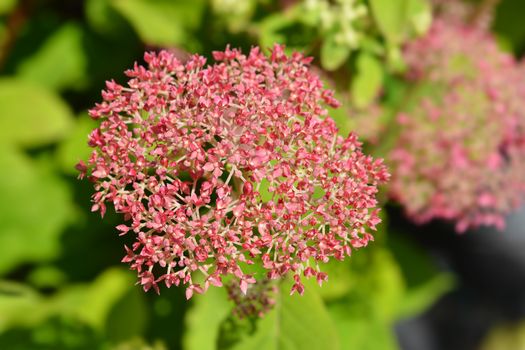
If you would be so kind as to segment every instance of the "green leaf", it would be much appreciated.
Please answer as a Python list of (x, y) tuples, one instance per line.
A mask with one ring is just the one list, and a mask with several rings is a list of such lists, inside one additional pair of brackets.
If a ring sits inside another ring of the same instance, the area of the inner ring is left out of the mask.
[(513, 44), (510, 39), (504, 36), (494, 33), (494, 37), (497, 43), (498, 48), (507, 53), (511, 54), (513, 53), (515, 49), (513, 46)]
[(424, 311), (455, 286), (455, 280), (450, 273), (441, 272), (429, 255), (409, 241), (397, 235), (391, 235), (389, 238), (389, 245), (396, 259), (397, 263), (400, 267), (406, 284), (406, 293), (398, 304), (397, 317), (411, 317), (419, 314)]
[(151, 44), (162, 46), (169, 46), (186, 44), (185, 39), (187, 39), (189, 30), (197, 28), (200, 23), (205, 3), (201, 0), (194, 0), (190, 2), (182, 0), (111, 0), (111, 4), (121, 15), (127, 19), (144, 42)]
[(259, 44), (263, 49), (267, 49), (272, 47), (276, 43), (286, 44), (286, 36), (279, 32), (287, 27), (291, 26), (295, 20), (289, 11), (285, 12), (278, 12), (265, 17), (260, 23), (256, 24), (259, 37)]
[[(34, 326), (54, 317), (70, 318), (87, 325), (100, 334), (104, 333), (106, 323), (114, 319), (109, 317), (114, 307), (127, 293), (133, 287), (134, 277), (127, 271), (115, 268), (109, 268), (89, 284), (76, 284), (60, 290), (51, 296), (45, 296), (24, 285), (5, 282), (0, 282), (0, 332), (22, 326)], [(141, 313), (131, 313), (130, 315), (142, 317)]]
[(417, 35), (423, 35), (427, 32), (431, 25), (432, 21), (432, 9), (430, 5), (427, 0), (410, 0), (409, 3), (408, 16), (414, 30)]
[(37, 83), (41, 85), (52, 89), (61, 90), (67, 88), (82, 88), (87, 82), (87, 60), (83, 45), (83, 34), (82, 29), (78, 24), (72, 23), (66, 23), (48, 37), (36, 54), (21, 62), (17, 68), (17, 76), (25, 80)]
[(56, 141), (63, 137), (69, 130), (72, 124), (72, 118), (71, 113), (68, 107), (57, 95), (38, 86), (18, 80), (4, 78), (0, 80), (0, 116), (0, 140), (7, 143), (15, 143), (19, 145), (32, 147), (42, 145)]
[[(367, 248), (368, 249), (354, 251), (351, 258), (346, 262), (340, 262), (348, 265), (348, 283), (350, 284), (347, 294), (341, 298), (347, 300), (352, 307), (366, 308), (364, 313), (372, 315), (374, 319), (386, 322), (391, 322), (394, 318), (397, 311), (397, 307), (405, 292), (405, 283), (399, 266), (390, 251), (376, 243), (373, 249)], [(331, 283), (331, 275), (327, 284)]]
[(322, 45), (320, 55), (322, 67), (330, 71), (336, 70), (338, 68), (346, 61), (350, 54), (351, 50), (348, 46), (337, 43), (335, 39), (335, 35), (329, 35), (324, 38)]
[[(390, 350), (397, 349), (395, 337), (392, 330), (392, 326), (399, 302), (403, 297), (404, 285), (398, 265), (389, 252), (383, 247), (377, 246), (372, 250), (356, 251), (348, 262), (343, 264), (348, 266), (347, 270), (349, 287), (345, 295), (341, 295), (338, 299), (330, 300), (327, 305), (328, 310), (334, 322), (343, 349), (373, 350), (378, 349)], [(330, 273), (328, 285), (334, 280)]]
[(155, 6), (155, 2), (151, 2), (139, 0), (121, 0), (113, 2), (115, 8), (128, 20), (142, 40), (147, 43), (163, 46), (175, 45), (183, 42), (184, 38), (183, 28), (176, 23), (175, 19), (171, 19), (163, 12), (162, 8)]
[(411, 288), (418, 287), (430, 281), (436, 276), (440, 274), (440, 271), (435, 262), (428, 254), (417, 245), (402, 236), (399, 233), (389, 234), (388, 241), (389, 250), (393, 255), (402, 272), (407, 288)]
[(183, 344), (184, 349), (189, 350), (215, 350), (219, 335), (219, 327), (221, 322), (230, 314), (231, 306), (227, 299), (227, 296), (224, 288), (210, 288), (205, 295), (197, 295), (192, 299), (193, 305), (187, 313), (185, 319), (186, 329), (184, 333)]
[(13, 10), (17, 3), (17, 0), (0, 0), (0, 15), (6, 14)]
[(32, 160), (13, 147), (6, 145), (0, 145), (0, 152), (0, 182), (0, 220), (1, 224), (0, 231), (0, 275), (8, 271), (21, 263), (47, 261), (57, 256), (60, 250), (60, 236), (65, 227), (72, 219), (72, 198), (68, 187), (61, 179), (56, 176), (47, 159), (41, 159), (39, 163)]
[(357, 68), (357, 74), (352, 81), (351, 88), (351, 92), (355, 106), (358, 108), (364, 108), (374, 101), (378, 94), (382, 86), (383, 80), (383, 69), (381, 63), (377, 58), (363, 51), (359, 55), (356, 62)]
[(331, 350), (340, 348), (334, 323), (330, 317), (322, 300), (313, 288), (307, 287), (304, 296), (294, 295), (289, 297), (290, 285), (287, 283), (281, 287), (280, 291), (276, 296), (276, 303), (274, 309), (262, 318), (257, 319), (254, 327), (240, 327), (237, 319), (233, 317), (223, 323), (219, 345), (219, 349), (238, 350), (294, 350), (298, 349), (321, 350)]
[(329, 282), (323, 284), (322, 288), (318, 288), (318, 291), (323, 300), (328, 301), (335, 300), (344, 297), (352, 288), (356, 287), (355, 281), (349, 268), (350, 260), (342, 262), (340, 261), (332, 261), (322, 265), (322, 270), (328, 274), (329, 278)]
[(348, 110), (345, 106), (344, 101), (341, 101), (341, 97), (337, 96), (338, 100), (342, 102), (342, 106), (338, 108), (327, 107), (328, 114), (335, 122), (338, 129), (338, 133), (344, 137), (348, 136), (348, 135), (353, 129), (352, 119), (350, 117)]
[(515, 48), (519, 53), (523, 52), (523, 45), (525, 38), (525, 27), (523, 24), (523, 0), (504, 0), (498, 5), (494, 20), (493, 28), (499, 37), (503, 37), (506, 41), (511, 42), (509, 46)]
[(123, 342), (111, 347), (109, 350), (168, 350), (167, 346), (161, 341), (157, 340), (152, 344), (147, 343), (146, 341), (140, 338), (132, 338), (134, 339)]
[(87, 0), (85, 3), (85, 11), (88, 23), (94, 30), (101, 34), (120, 40), (119, 36), (122, 36), (125, 29), (130, 27), (126, 22), (125, 18), (111, 5), (110, 0)]
[(374, 315), (374, 318), (388, 322), (394, 319), (398, 310), (398, 305), (405, 293), (405, 284), (401, 270), (395, 259), (387, 249), (377, 247), (372, 253), (368, 261), (369, 266), (365, 271), (361, 273), (363, 279), (355, 286), (361, 290), (356, 290), (356, 293), (362, 293), (359, 297), (368, 299), (371, 308), (370, 312)]
[(407, 23), (406, 11), (410, 0), (370, 0), (370, 3), (373, 15), (378, 27), (387, 40), (395, 44), (399, 44), (402, 40)]
[(497, 350), (520, 349), (525, 349), (525, 322), (522, 320), (508, 323), (508, 321), (502, 324), (497, 325), (492, 328), (485, 337), (480, 348), (482, 350)]
[(336, 326), (341, 344), (341, 348), (346, 349), (373, 350), (381, 349), (382, 350), (395, 350), (399, 348), (391, 325), (380, 320), (376, 319), (357, 304), (339, 303), (328, 305), (330, 314)]
[(91, 131), (97, 127), (97, 123), (88, 116), (87, 113), (82, 113), (77, 119), (73, 128), (66, 138), (60, 143), (56, 153), (58, 161), (63, 171), (68, 174), (74, 175), (78, 175), (78, 171), (74, 167), (79, 161), (88, 159), (92, 151), (92, 148), (88, 146), (88, 136), (91, 132)]
[(109, 313), (106, 313), (105, 322), (105, 332), (110, 340), (114, 342), (135, 338), (144, 334), (149, 320), (149, 311), (144, 292), (140, 288), (134, 287), (131, 279), (126, 279), (125, 283), (127, 287), (127, 291), (111, 306)]
[(402, 52), (399, 46), (389, 45), (387, 48), (386, 56), (387, 60), (387, 64), (389, 68), (392, 72), (402, 73), (406, 71), (407, 67), (403, 57)]
[(261, 198), (262, 202), (266, 203), (267, 202), (271, 201), (273, 199), (274, 193), (269, 191), (270, 183), (267, 179), (263, 178), (260, 182), (259, 185), (259, 191)]
[(452, 290), (455, 285), (455, 278), (450, 274), (443, 273), (434, 277), (429, 281), (420, 286), (409, 289), (399, 304), (397, 314), (397, 318), (408, 318), (416, 316), (423, 312), (433, 305), (436, 301), (446, 293)]
[(80, 319), (89, 324), (95, 329), (99, 330), (103, 330), (106, 324), (106, 320), (112, 308), (121, 298), (125, 296), (129, 289), (134, 285), (135, 279), (130, 272), (117, 268), (113, 268), (105, 271), (90, 285), (88, 290), (82, 296), (83, 301), (75, 306), (76, 312)]
[(134, 277), (129, 278), (130, 273), (119, 270), (121, 275), (121, 283), (126, 291), (113, 300), (117, 300), (105, 314), (104, 320), (105, 326), (105, 333), (110, 340), (114, 342), (122, 341), (144, 335), (150, 317), (145, 295), (141, 288), (137, 288), (133, 283)]
[(2, 22), (0, 22), (0, 43), (2, 43), (6, 40), (7, 36), (7, 31), (6, 24)]
[(32, 289), (25, 285), (17, 283), (4, 281), (0, 281), (0, 334), (16, 326), (28, 326), (36, 324), (47, 317), (48, 311), (43, 302), (44, 298)]
[(223, 0), (211, 0), (211, 6), (215, 15), (225, 22), (230, 32), (235, 33), (240, 32), (250, 25), (250, 21), (256, 9), (257, 4), (256, 0), (235, 1)]
[(93, 349), (104, 350), (108, 348), (101, 336), (95, 332), (86, 325), (72, 319), (63, 317), (56, 316), (30, 328), (25, 327), (12, 330), (0, 335), (0, 346), (2, 349), (17, 350), (51, 350), (89, 350)]
[(30, 272), (27, 279), (30, 284), (36, 287), (41, 288), (57, 288), (63, 284), (67, 278), (64, 272), (56, 267), (49, 265), (40, 265)]
[(419, 35), (424, 34), (431, 24), (431, 8), (428, 0), (370, 0), (371, 9), (376, 23), (380, 31), (391, 45), (396, 46), (402, 43), (412, 31)]

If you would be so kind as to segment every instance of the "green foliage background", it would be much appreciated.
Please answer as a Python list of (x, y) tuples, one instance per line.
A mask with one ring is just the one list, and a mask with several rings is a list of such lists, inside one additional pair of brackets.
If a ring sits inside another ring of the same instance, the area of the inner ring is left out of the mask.
[[(88, 157), (87, 135), (96, 125), (85, 112), (98, 101), (106, 78), (124, 82), (123, 71), (139, 60), (146, 49), (174, 48), (182, 52), (198, 52), (206, 56), (228, 44), (246, 49), (259, 43), (265, 49), (277, 41), (316, 57), (315, 64), (324, 71), (323, 76), (337, 90), (340, 100), (362, 110), (375, 100), (381, 90), (392, 90), (391, 101), (386, 101), (387, 111), (396, 107), (396, 91), (403, 91), (395, 75), (404, 70), (400, 49), (404, 41), (424, 33), (432, 20), (427, 0), (285, 1), (257, 0), (0, 0), (0, 349), (186, 349), (191, 350), (226, 349), (397, 349), (391, 326), (395, 320), (422, 312), (441, 294), (453, 287), (454, 277), (438, 270), (430, 257), (409, 243), (388, 238), (388, 225), (384, 223), (372, 246), (355, 254), (350, 261), (327, 266), (331, 279), (322, 289), (311, 284), (303, 297), (288, 297), (285, 287), (277, 297), (277, 308), (263, 319), (240, 321), (230, 316), (231, 305), (220, 288), (186, 302), (181, 289), (163, 289), (160, 296), (143, 292), (135, 283), (135, 277), (120, 260), (131, 237), (119, 238), (114, 229), (120, 218), (110, 212), (104, 221), (90, 211), (90, 183), (76, 181), (75, 163)], [(520, 0), (503, 0), (494, 26), (504, 47), (520, 52), (524, 49), (525, 32), (519, 12)], [(346, 108), (333, 114), (343, 134), (355, 127)], [(354, 20), (340, 15), (343, 5), (368, 9)], [(388, 115), (377, 122), (387, 125)]]

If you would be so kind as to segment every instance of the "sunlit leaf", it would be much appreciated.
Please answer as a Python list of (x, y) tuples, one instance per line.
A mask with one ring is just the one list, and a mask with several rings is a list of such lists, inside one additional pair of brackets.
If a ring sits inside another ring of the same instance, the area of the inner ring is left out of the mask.
[(371, 307), (371, 311), (375, 316), (375, 318), (383, 320), (386, 322), (393, 321), (397, 313), (399, 301), (403, 298), (405, 290), (405, 284), (401, 270), (395, 259), (387, 249), (377, 247), (370, 255), (370, 260), (368, 260), (369, 268), (361, 274), (366, 274), (360, 282), (359, 287), (356, 292), (361, 293), (361, 297), (367, 298)]
[(0, 14), (5, 14), (11, 11), (16, 5), (17, 4), (17, 0), (0, 0)]
[(38, 323), (47, 317), (48, 311), (43, 302), (44, 298), (32, 289), (22, 284), (0, 281), (0, 334), (14, 326), (30, 326)]
[(408, 13), (409, 19), (412, 25), (414, 30), (417, 35), (421, 35), (425, 34), (430, 27), (432, 20), (432, 9), (430, 5), (427, 0), (410, 0)]
[(455, 280), (451, 275), (443, 273), (435, 276), (429, 281), (419, 286), (407, 290), (407, 292), (401, 301), (398, 306), (397, 317), (400, 318), (407, 318), (416, 316), (428, 309), (441, 297), (455, 286)]
[(111, 0), (87, 0), (85, 3), (85, 11), (87, 20), (90, 26), (99, 33), (120, 40), (119, 36), (123, 36), (123, 30), (129, 27), (124, 18), (111, 4)]
[(14, 148), (7, 145), (0, 145), (0, 194), (0, 223), (0, 274), (4, 273), (23, 262), (30, 262), (47, 261), (57, 256), (60, 250), (59, 238), (63, 230), (72, 219), (72, 204), (68, 186), (61, 179), (57, 177), (46, 158), (37, 163)]
[(380, 31), (391, 45), (399, 45), (412, 31), (420, 35), (426, 32), (431, 23), (431, 8), (428, 0), (370, 0), (371, 9), (376, 23)]
[(40, 265), (31, 272), (28, 277), (28, 281), (33, 285), (39, 288), (56, 288), (63, 284), (67, 278), (63, 271), (51, 265)]
[(88, 136), (93, 129), (97, 127), (97, 123), (84, 113), (79, 116), (76, 120), (74, 127), (64, 140), (60, 143), (57, 152), (58, 161), (64, 172), (74, 175), (78, 175), (78, 171), (75, 169), (75, 165), (81, 160), (87, 160), (92, 151), (92, 148), (88, 146)]
[(46, 40), (35, 54), (26, 59), (19, 64), (17, 68), (17, 76), (28, 81), (34, 82), (46, 87), (59, 90), (66, 88), (82, 88), (87, 82), (87, 62), (85, 50), (83, 46), (83, 33), (80, 25), (73, 23), (68, 23), (63, 25), (51, 35)]
[(371, 314), (366, 312), (359, 304), (338, 303), (329, 306), (328, 309), (334, 321), (339, 337), (342, 349), (377, 350), (377, 349), (386, 350), (398, 350), (396, 338), (391, 325), (375, 318)]
[(318, 292), (323, 299), (327, 301), (334, 300), (344, 297), (352, 288), (356, 287), (355, 282), (349, 267), (350, 259), (344, 262), (336, 261), (332, 261), (322, 266), (323, 271), (327, 273), (329, 277), (329, 282), (323, 284), (322, 288), (318, 288)]
[(383, 78), (383, 69), (380, 61), (375, 57), (365, 52), (361, 52), (357, 58), (356, 66), (357, 70), (356, 75), (352, 81), (351, 92), (355, 106), (358, 108), (364, 108), (374, 101), (378, 94), (382, 86)]
[(55, 94), (43, 88), (29, 83), (18, 80), (5, 78), (0, 80), (0, 133), (0, 142), (13, 143), (24, 146), (37, 146), (46, 144), (60, 139), (69, 131), (72, 124), (72, 117), (69, 107)]
[(210, 288), (205, 295), (198, 295), (193, 298), (192, 305), (185, 318), (186, 331), (184, 333), (183, 345), (185, 350), (215, 350), (219, 334), (219, 327), (221, 322), (230, 314), (231, 306), (227, 299), (226, 291), (222, 288)]
[(338, 129), (338, 133), (344, 137), (348, 136), (348, 135), (353, 129), (353, 124), (347, 105), (349, 102), (347, 97), (336, 92), (335, 96), (337, 100), (341, 103), (341, 106), (337, 108), (327, 107), (328, 112), (328, 116), (334, 120)]
[(336, 42), (335, 35), (328, 35), (322, 43), (320, 55), (321, 55), (321, 64), (325, 69), (330, 70), (335, 70), (341, 66), (345, 62), (349, 56), (351, 51), (349, 47)]
[[(381, 246), (376, 246), (374, 251), (359, 251), (353, 254), (352, 258), (347, 262), (348, 280), (349, 287), (346, 293), (326, 303), (329, 313), (334, 322), (341, 344), (341, 349), (356, 349), (369, 350), (382, 349), (389, 350), (398, 349), (392, 328), (398, 305), (403, 296), (404, 290), (404, 283), (398, 266), (388, 250)], [(332, 276), (330, 275), (327, 285), (332, 282)]]
[(98, 330), (102, 330), (105, 325), (106, 319), (115, 303), (124, 296), (127, 291), (134, 285), (134, 279), (133, 275), (123, 270), (114, 268), (107, 270), (96, 279), (82, 295), (82, 302), (75, 306), (78, 314), (81, 319)]
[(169, 46), (186, 44), (185, 39), (188, 39), (188, 30), (198, 27), (201, 20), (204, 2), (200, 0), (195, 0), (190, 2), (183, 0), (111, 0), (112, 6), (127, 19), (144, 42), (161, 46)]
[(280, 31), (293, 23), (293, 19), (286, 13), (276, 13), (268, 16), (264, 18), (261, 22), (257, 24), (257, 27), (259, 35), (259, 44), (263, 49), (267, 49), (272, 47), (275, 43), (286, 44), (286, 36), (280, 32)]
[(134, 339), (120, 343), (111, 347), (109, 350), (166, 350), (168, 349), (163, 342), (158, 340), (154, 342), (156, 343), (150, 344), (146, 343), (143, 339), (139, 338), (134, 338)]
[(262, 349), (267, 350), (293, 350), (297, 349), (322, 350), (340, 349), (339, 343), (335, 326), (326, 309), (322, 300), (313, 287), (308, 289), (303, 296), (289, 295), (290, 285), (284, 284), (276, 297), (276, 304), (273, 310), (263, 317), (257, 320), (253, 328), (247, 327), (239, 327), (233, 316), (223, 323), (219, 345), (219, 349), (240, 350)]
[(124, 280), (127, 286), (127, 291), (111, 306), (105, 318), (105, 332), (107, 336), (111, 341), (116, 342), (122, 341), (144, 335), (150, 319), (149, 314), (149, 309), (143, 291), (132, 284), (129, 279)]
[(398, 307), (396, 312), (398, 318), (405, 318), (415, 316), (425, 311), (437, 301), (442, 296), (453, 288), (455, 284), (455, 280), (451, 274), (441, 271), (431, 257), (417, 246), (398, 235), (392, 235), (389, 239), (389, 244), (399, 266), (400, 266), (406, 286), (406, 291), (402, 299), (397, 303)]
[(213, 11), (224, 20), (230, 31), (235, 33), (241, 31), (247, 27), (252, 16), (256, 8), (257, 2), (256, 0), (235, 1), (227, 0), (211, 0), (211, 6)]
[[(104, 332), (106, 323), (116, 303), (122, 299), (133, 286), (133, 277), (129, 272), (119, 269), (109, 269), (104, 272), (91, 283), (69, 285), (65, 288), (50, 296), (43, 295), (23, 285), (4, 282), (0, 284), (0, 332), (18, 326), (35, 326), (51, 318), (59, 316), (71, 319), (86, 325), (100, 334)], [(140, 316), (137, 312), (134, 316)]]
[(377, 25), (385, 37), (392, 43), (400, 43), (408, 20), (406, 13), (410, 0), (370, 0), (371, 8)]

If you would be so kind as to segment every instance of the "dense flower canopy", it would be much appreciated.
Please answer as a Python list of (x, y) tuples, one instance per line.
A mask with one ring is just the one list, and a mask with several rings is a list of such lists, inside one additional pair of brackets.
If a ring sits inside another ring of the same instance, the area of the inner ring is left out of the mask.
[(205, 291), (210, 285), (221, 286), (225, 276), (233, 279), (244, 294), (259, 276), (249, 272), (248, 266), (258, 261), (266, 272), (264, 278), (275, 279), (292, 273), (296, 282), (291, 290), (302, 294), (304, 289), (300, 276), (315, 277), (321, 284), (328, 276), (320, 270), (319, 262), (328, 262), (330, 258), (343, 259), (355, 248), (366, 246), (372, 237), (367, 228), (374, 229), (379, 222), (376, 195), (378, 185), (389, 177), (383, 162), (362, 154), (356, 135), (341, 137), (323, 105), (338, 106), (330, 91), (324, 90), (318, 77), (309, 71), (310, 59), (296, 53), (286, 57), (281, 46), (274, 46), (269, 59), (254, 47), (247, 56), (230, 48), (213, 54), (218, 63), (205, 66), (206, 59), (196, 54), (183, 64), (169, 51), (145, 54), (146, 67), (136, 65), (125, 73), (130, 79), (125, 87), (110, 80), (103, 94), (104, 101), (90, 111), (90, 115), (102, 123), (90, 134), (89, 143), (95, 149), (87, 164), (81, 163), (78, 167), (95, 183), (94, 210), (106, 211), (105, 203), (113, 203), (116, 212), (124, 214), (126, 222), (116, 228), (123, 234), (133, 232), (137, 239), (123, 260), (136, 270), (144, 289), (156, 288), (161, 280), (166, 286), (186, 284), (186, 298)]
[(398, 142), (391, 155), (393, 178), (391, 185), (391, 193), (405, 208), (408, 215), (418, 222), (425, 222), (435, 218), (454, 220), (458, 232), (482, 225), (493, 225), (500, 228), (504, 227), (504, 218), (507, 213), (522, 203), (525, 191), (525, 72), (511, 55), (501, 52), (493, 38), (482, 29), (437, 19), (426, 36), (408, 45), (405, 54), (410, 70), (410, 78), (417, 84), (409, 101), (410, 107), (398, 116), (400, 131)]

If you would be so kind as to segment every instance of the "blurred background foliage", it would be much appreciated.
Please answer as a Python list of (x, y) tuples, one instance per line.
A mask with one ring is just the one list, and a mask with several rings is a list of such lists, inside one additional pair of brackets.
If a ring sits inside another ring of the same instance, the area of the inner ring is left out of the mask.
[[(346, 106), (332, 113), (342, 133), (360, 128), (368, 141), (388, 123), (406, 88), (397, 76), (405, 69), (400, 49), (405, 41), (425, 33), (433, 18), (428, 0), (280, 0), (0, 0), (0, 349), (183, 349), (194, 350), (223, 349), (398, 349), (393, 326), (396, 321), (418, 315), (455, 286), (455, 274), (441, 268), (435, 258), (402, 235), (393, 235), (394, 225), (382, 224), (372, 248), (356, 252), (351, 261), (327, 266), (331, 280), (322, 288), (311, 286), (304, 297), (277, 295), (277, 307), (262, 320), (239, 320), (230, 316), (231, 305), (220, 288), (186, 302), (180, 289), (163, 290), (160, 296), (144, 292), (134, 284), (136, 278), (120, 261), (126, 239), (114, 233), (119, 218), (111, 212), (104, 221), (90, 212), (90, 183), (77, 181), (75, 163), (88, 157), (87, 135), (96, 125), (85, 112), (98, 101), (106, 79), (124, 82), (123, 70), (142, 60), (143, 51), (164, 48), (174, 49), (182, 58), (195, 51), (206, 56), (228, 44), (246, 49), (255, 44), (268, 49), (275, 41), (314, 56), (316, 68)], [(502, 46), (520, 55), (525, 49), (524, 3), (520, 0), (502, 0), (493, 27)], [(519, 349), (514, 345), (502, 346), (501, 338), (524, 347), (523, 326), (510, 326), (492, 331), (483, 349)], [(377, 115), (365, 109), (384, 91), (386, 111)]]

